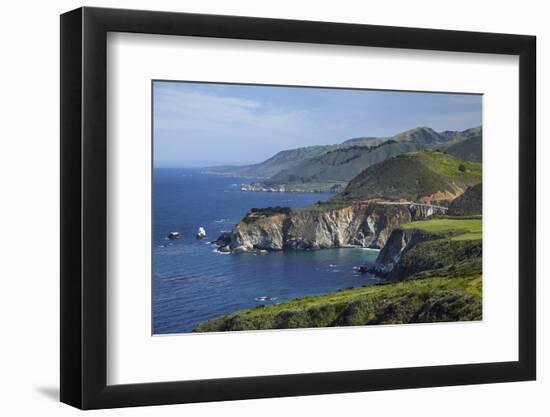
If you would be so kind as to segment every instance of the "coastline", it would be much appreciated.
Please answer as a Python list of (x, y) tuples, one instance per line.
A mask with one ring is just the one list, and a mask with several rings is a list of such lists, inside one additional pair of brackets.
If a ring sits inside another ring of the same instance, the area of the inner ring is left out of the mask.
[(193, 332), (256, 330), (385, 324), (399, 324), (473, 320), (482, 320), (482, 263), (481, 218), (464, 218), (449, 217), (409, 222), (394, 230), (384, 248), (377, 252), (376, 261), (371, 265), (362, 265), (356, 270), (374, 275), (380, 282), (367, 284), (357, 288), (344, 288), (315, 296), (299, 297), (292, 300), (270, 305), (261, 305), (210, 319), (198, 325)]

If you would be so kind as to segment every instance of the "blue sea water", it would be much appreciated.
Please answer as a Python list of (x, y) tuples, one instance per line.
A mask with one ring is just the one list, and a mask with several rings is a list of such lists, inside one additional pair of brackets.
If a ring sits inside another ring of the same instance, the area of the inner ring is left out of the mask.
[[(223, 254), (216, 251), (216, 246), (208, 243), (217, 238), (221, 232), (230, 230), (251, 208), (274, 206), (303, 207), (318, 201), (330, 199), (333, 194), (315, 193), (279, 193), (241, 192), (238, 185), (251, 180), (206, 174), (199, 169), (179, 169), (155, 168), (153, 178), (153, 334), (188, 333), (201, 322), (241, 309), (284, 301), (306, 295), (321, 294), (339, 289), (377, 282), (377, 278), (368, 274), (359, 274), (354, 268), (361, 264), (374, 261), (377, 251), (360, 248), (273, 252), (266, 255), (240, 254)], [(206, 229), (207, 237), (197, 241), (195, 235), (200, 225)], [(183, 233), (180, 240), (167, 240), (166, 235), (172, 231)], [(268, 296), (270, 300), (257, 300)]]

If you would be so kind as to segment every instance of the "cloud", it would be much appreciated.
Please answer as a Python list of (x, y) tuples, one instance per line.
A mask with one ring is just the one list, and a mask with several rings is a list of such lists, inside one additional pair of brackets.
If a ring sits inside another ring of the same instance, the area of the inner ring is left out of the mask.
[(274, 106), (268, 103), (250, 99), (217, 94), (213, 92), (200, 91), (188, 86), (181, 85), (176, 88), (172, 88), (161, 86), (155, 86), (155, 130), (162, 131), (186, 131), (201, 132), (209, 134), (232, 135), (238, 134), (243, 138), (249, 137), (268, 136), (272, 137), (281, 136), (302, 137), (305, 131), (312, 127), (311, 115), (305, 110), (297, 110)]
[(389, 136), (417, 126), (429, 126), (437, 130), (461, 130), (481, 124), (481, 96), (464, 96), (453, 94), (411, 93), (382, 91), (269, 87), (255, 87), (239, 85), (163, 82), (154, 84), (155, 158), (168, 160), (181, 158), (192, 159), (212, 159), (230, 161), (254, 160), (261, 161), (281, 150), (314, 145), (339, 143), (349, 138), (361, 136)]

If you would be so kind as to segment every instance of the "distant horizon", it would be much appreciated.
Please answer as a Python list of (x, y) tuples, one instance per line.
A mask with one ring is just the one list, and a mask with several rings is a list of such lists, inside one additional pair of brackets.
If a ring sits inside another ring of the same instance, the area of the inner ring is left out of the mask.
[(213, 167), (228, 166), (244, 166), (256, 164), (263, 161), (251, 161), (247, 162), (239, 161), (230, 162), (214, 161), (155, 161), (153, 168), (180, 168), (197, 169)]
[(482, 125), (482, 95), (474, 94), (407, 92), (329, 88), (264, 86), (250, 85), (155, 81), (153, 85), (154, 168), (203, 168), (222, 165), (246, 165), (259, 163), (284, 150), (317, 145), (334, 145), (356, 137), (390, 137), (402, 132), (419, 127), (428, 127), (438, 132), (447, 130), (461, 131)]
[[(257, 161), (215, 161), (193, 160), (171, 161), (154, 161), (153, 168), (185, 168), (189, 169), (193, 168), (196, 169), (225, 166), (244, 166), (258, 164), (263, 162), (276, 154), (274, 154), (265, 159)], [(367, 134), (362, 136), (358, 136), (346, 139), (339, 143), (342, 143), (348, 140), (363, 137), (367, 137)], [(469, 130), (473, 128), (482, 127), (482, 125), (467, 128), (459, 131)], [(439, 134), (444, 131), (449, 131), (452, 129), (437, 130)], [(292, 148), (288, 149), (281, 149), (278, 153), (287, 150), (295, 149), (297, 148)], [(426, 127), (430, 128), (428, 126), (418, 126), (415, 128)], [(390, 137), (403, 132), (398, 132), (395, 135), (387, 136)], [(405, 131), (410, 130), (416, 128), (406, 129)], [(316, 145), (307, 145), (311, 147)], [(379, 137), (383, 139), (387, 137)], [(338, 143), (333, 144), (337, 145)]]

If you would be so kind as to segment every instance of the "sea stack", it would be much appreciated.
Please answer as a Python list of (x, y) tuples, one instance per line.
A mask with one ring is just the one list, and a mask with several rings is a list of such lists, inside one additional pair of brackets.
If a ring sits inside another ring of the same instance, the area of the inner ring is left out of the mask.
[(201, 239), (205, 237), (206, 237), (206, 232), (204, 228), (203, 227), (199, 227), (198, 231), (196, 235), (197, 239)]
[(171, 232), (168, 234), (168, 238), (171, 240), (176, 240), (181, 238), (181, 234), (178, 232)]

